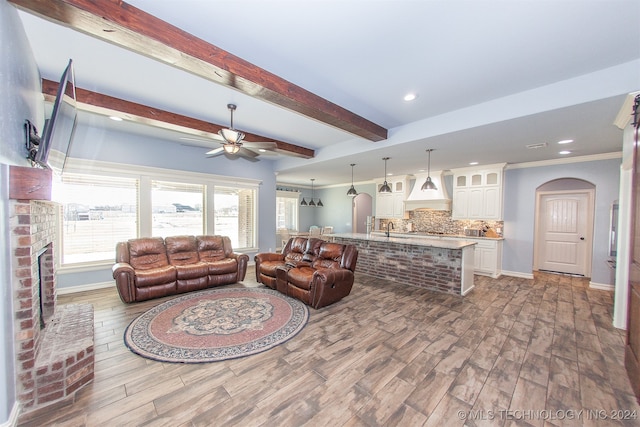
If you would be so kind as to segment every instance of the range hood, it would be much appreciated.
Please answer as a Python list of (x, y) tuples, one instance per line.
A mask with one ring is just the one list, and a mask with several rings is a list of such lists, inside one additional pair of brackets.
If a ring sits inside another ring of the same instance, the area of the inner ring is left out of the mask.
[(429, 174), (415, 174), (416, 179), (412, 190), (405, 202), (405, 210), (409, 211), (421, 209), (446, 210), (451, 210), (451, 201), (448, 195), (443, 179), (444, 171), (433, 171), (430, 175), (433, 182), (436, 186), (438, 190), (432, 190), (422, 191), (421, 188)]

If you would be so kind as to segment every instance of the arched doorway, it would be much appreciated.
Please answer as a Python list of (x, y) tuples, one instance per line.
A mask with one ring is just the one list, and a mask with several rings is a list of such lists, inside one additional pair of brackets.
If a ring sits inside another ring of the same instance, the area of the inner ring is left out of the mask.
[(352, 233), (367, 233), (367, 218), (372, 216), (372, 196), (367, 193), (361, 193), (353, 198), (352, 207)]
[(591, 277), (591, 262), (593, 237), (595, 186), (587, 181), (571, 178), (564, 178), (547, 182), (536, 189), (536, 213), (534, 245), (534, 269), (579, 275)]

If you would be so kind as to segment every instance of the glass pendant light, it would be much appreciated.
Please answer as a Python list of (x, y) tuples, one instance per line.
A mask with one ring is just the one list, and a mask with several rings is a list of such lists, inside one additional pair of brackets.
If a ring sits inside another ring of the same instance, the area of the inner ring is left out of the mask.
[(387, 174), (387, 167), (386, 169), (387, 164), (387, 160), (391, 159), (389, 158), (391, 157), (384, 157), (383, 159), (385, 163), (385, 173), (384, 175), (385, 179), (383, 184), (379, 190), (380, 193), (391, 193), (392, 191), (390, 187), (387, 182), (386, 178)]
[(355, 164), (350, 164), (352, 171), (352, 183), (350, 188), (347, 193), (347, 196), (354, 197), (358, 194), (355, 188), (354, 189), (353, 176), (353, 166), (354, 168)]
[(430, 174), (430, 164), (431, 152), (435, 149), (427, 149), (428, 155), (428, 175), (424, 184), (422, 185), (421, 190), (424, 191), (433, 190), (437, 190), (437, 186), (435, 185), (431, 179)]

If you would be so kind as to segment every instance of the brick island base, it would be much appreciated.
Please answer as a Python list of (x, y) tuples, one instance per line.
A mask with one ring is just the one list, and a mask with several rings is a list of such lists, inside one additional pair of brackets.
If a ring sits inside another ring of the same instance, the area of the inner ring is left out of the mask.
[(438, 239), (390, 238), (360, 234), (346, 234), (334, 234), (332, 238), (335, 242), (355, 245), (358, 250), (358, 258), (356, 272), (387, 280), (451, 294), (464, 295), (473, 288), (473, 277), (474, 245), (468, 242), (464, 244), (458, 244)]

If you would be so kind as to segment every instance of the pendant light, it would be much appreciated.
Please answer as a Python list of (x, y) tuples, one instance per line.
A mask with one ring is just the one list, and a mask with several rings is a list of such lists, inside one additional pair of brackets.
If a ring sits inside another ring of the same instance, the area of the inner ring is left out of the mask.
[(317, 204), (314, 200), (314, 183), (315, 179), (313, 178), (311, 179), (312, 189), (312, 196), (311, 200), (307, 203), (303, 196), (303, 201), (299, 204), (302, 206), (318, 207), (322, 207), (324, 206), (320, 198), (319, 198)]
[(358, 194), (355, 188), (354, 189), (353, 176), (353, 167), (356, 165), (352, 163), (353, 164), (350, 164), (352, 171), (352, 183), (350, 188), (347, 193), (347, 196), (354, 197)]
[(387, 170), (386, 165), (387, 167), (387, 160), (391, 159), (389, 157), (384, 157), (383, 159), (385, 163), (385, 170), (384, 179), (385, 179), (383, 184), (379, 190), (380, 193), (390, 193), (392, 192), (391, 188), (388, 184), (386, 178), (387, 174)]
[(437, 190), (437, 186), (435, 185), (431, 179), (430, 174), (430, 166), (431, 152), (435, 150), (433, 149), (427, 149), (428, 157), (428, 175), (425, 182), (422, 186), (421, 189), (422, 191), (433, 190)]

